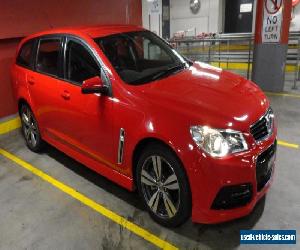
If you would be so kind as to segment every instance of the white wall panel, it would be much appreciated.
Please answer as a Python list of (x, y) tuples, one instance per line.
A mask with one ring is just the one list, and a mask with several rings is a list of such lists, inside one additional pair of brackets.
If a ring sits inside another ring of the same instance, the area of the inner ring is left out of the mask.
[(177, 31), (182, 30), (186, 30), (195, 27), (197, 34), (204, 32), (219, 32), (221, 27), (220, 26), (221, 22), (220, 21), (221, 16), (220, 9), (220, 0), (201, 0), (201, 6), (200, 11), (196, 14), (192, 13), (189, 6), (190, 0), (171, 0), (170, 12), (171, 20), (171, 36)]

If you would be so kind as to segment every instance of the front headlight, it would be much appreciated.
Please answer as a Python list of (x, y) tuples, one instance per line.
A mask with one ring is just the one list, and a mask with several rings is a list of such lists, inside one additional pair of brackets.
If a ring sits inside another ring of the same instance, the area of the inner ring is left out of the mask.
[(214, 157), (223, 157), (231, 153), (235, 153), (244, 151), (248, 149), (248, 147), (243, 135), (241, 132), (230, 130), (223, 130), (213, 129), (209, 127), (205, 126), (193, 126), (189, 129), (193, 139), (197, 145), (199, 147), (207, 153)]

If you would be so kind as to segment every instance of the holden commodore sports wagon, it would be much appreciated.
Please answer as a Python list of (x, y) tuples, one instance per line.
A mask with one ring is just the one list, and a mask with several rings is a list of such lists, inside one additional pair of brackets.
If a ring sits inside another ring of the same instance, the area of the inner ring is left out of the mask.
[(142, 201), (153, 219), (164, 226), (177, 226), (183, 223), (190, 217), (196, 223), (217, 223), (244, 216), (250, 213), (256, 204), (268, 190), (272, 181), (276, 149), (276, 135), (277, 131), (273, 112), (267, 98), (256, 85), (240, 76), (200, 62), (192, 62), (181, 55), (167, 43), (151, 32), (137, 26), (100, 26), (57, 29), (36, 34), (26, 38), (20, 44), (12, 70), (12, 81), (18, 103), (19, 112), (22, 122), (22, 130), (28, 147), (35, 152), (41, 150), (45, 141), (107, 178), (130, 190), (138, 190)]

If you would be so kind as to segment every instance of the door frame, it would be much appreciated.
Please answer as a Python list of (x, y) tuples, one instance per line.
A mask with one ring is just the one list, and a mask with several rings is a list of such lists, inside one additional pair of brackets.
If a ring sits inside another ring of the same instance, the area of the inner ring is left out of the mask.
[(93, 58), (96, 62), (99, 68), (100, 72), (99, 72), (102, 79), (105, 85), (108, 86), (109, 91), (108, 92), (108, 96), (111, 97), (113, 96), (112, 89), (111, 81), (110, 80), (104, 69), (104, 64), (100, 57), (92, 47), (83, 39), (77, 36), (68, 34), (63, 37), (63, 43), (62, 48), (63, 46), (62, 55), (62, 69), (63, 73), (62, 77), (64, 81), (77, 86), (81, 86), (81, 84), (79, 84), (66, 78), (67, 74), (66, 63), (66, 55), (67, 45), (69, 41), (73, 41), (83, 46)]
[[(41, 74), (60, 80), (65, 81), (73, 85), (82, 86), (78, 84), (67, 79), (66, 80), (65, 64), (66, 48), (68, 40), (72, 40), (80, 44), (86, 48), (90, 54), (95, 60), (99, 67), (102, 79), (109, 89), (108, 96), (113, 97), (112, 89), (112, 85), (110, 79), (104, 69), (104, 64), (102, 60), (98, 54), (85, 40), (80, 37), (75, 35), (69, 34), (57, 33), (59, 34), (50, 34), (44, 35), (34, 38), (35, 42), (33, 50), (34, 55), (32, 59), (33, 61), (31, 71)], [(60, 39), (59, 59), (59, 70), (57, 76), (36, 70), (36, 66), (37, 62), (40, 43), (41, 40), (51, 40), (53, 39)]]
[[(62, 58), (63, 40), (63, 35), (59, 34), (53, 34), (49, 35), (45, 35), (38, 37), (36, 42), (34, 50), (35, 54), (33, 66), (33, 71), (40, 74), (46, 75), (53, 78), (62, 80)], [(58, 60), (58, 75), (56, 76), (45, 72), (39, 71), (38, 71), (36, 67), (37, 63), (39, 50), (40, 46), (40, 42), (43, 40), (56, 40), (58, 39), (60, 40), (60, 44)]]
[[(221, 7), (221, 25), (222, 33), (224, 33), (225, 34), (226, 15), (226, 4), (227, 0), (223, 0), (225, 1), (220, 1)], [(252, 0), (252, 19), (251, 26), (252, 28), (250, 32), (249, 33), (253, 32), (255, 31), (255, 27), (256, 13), (257, 0)], [(230, 34), (231, 33), (226, 33), (226, 34)]]

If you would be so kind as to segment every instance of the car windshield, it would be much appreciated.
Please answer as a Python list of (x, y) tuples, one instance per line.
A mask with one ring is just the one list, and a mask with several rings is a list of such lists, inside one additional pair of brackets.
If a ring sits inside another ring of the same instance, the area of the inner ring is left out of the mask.
[(179, 54), (169, 45), (152, 32), (146, 31), (140, 31), (136, 32), (131, 32), (112, 35), (94, 39), (109, 60), (119, 75), (126, 83), (135, 85), (147, 83), (176, 73), (182, 70), (190, 64), (191, 62), (186, 59)]

